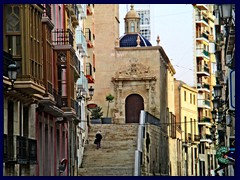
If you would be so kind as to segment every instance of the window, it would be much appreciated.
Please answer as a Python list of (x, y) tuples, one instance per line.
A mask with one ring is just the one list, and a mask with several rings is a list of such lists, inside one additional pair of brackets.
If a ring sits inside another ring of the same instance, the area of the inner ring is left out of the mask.
[(185, 137), (185, 141), (187, 141), (187, 118), (188, 117), (184, 116), (184, 125)]
[(195, 95), (193, 95), (193, 103), (195, 106)]
[(20, 20), (20, 9), (19, 5), (5, 5), (5, 16), (6, 28), (7, 46), (8, 52), (14, 56), (21, 56), (21, 39)]
[(192, 104), (192, 94), (190, 92), (190, 104)]
[(186, 91), (184, 91), (184, 101), (186, 101)]
[(134, 22), (131, 22), (131, 32), (134, 32), (134, 28), (135, 30), (134, 26)]

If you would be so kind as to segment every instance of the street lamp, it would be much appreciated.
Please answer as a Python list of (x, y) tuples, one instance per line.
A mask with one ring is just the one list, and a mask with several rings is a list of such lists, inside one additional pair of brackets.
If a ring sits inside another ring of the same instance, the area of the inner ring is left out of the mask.
[(214, 93), (215, 97), (221, 97), (222, 95), (222, 85), (217, 85), (219, 84), (216, 85), (212, 88), (214, 88)]
[(217, 117), (217, 112), (218, 111), (214, 110), (210, 112), (212, 113), (212, 119), (214, 119), (214, 121)]
[(219, 10), (220, 16), (223, 20), (231, 17), (232, 15), (232, 4), (222, 4), (219, 6)]
[(218, 98), (216, 98), (212, 100), (213, 105), (214, 109), (218, 109), (220, 106), (220, 99)]
[(11, 90), (13, 89), (14, 83), (16, 81), (17, 77), (17, 70), (18, 68), (15, 61), (11, 61), (9, 65), (8, 66), (7, 71), (8, 69), (8, 77), (10, 80), (12, 85)]
[(89, 89), (88, 88), (89, 92), (89, 96), (91, 97), (87, 98), (87, 100), (91, 100), (93, 95), (94, 95), (94, 89), (91, 85)]

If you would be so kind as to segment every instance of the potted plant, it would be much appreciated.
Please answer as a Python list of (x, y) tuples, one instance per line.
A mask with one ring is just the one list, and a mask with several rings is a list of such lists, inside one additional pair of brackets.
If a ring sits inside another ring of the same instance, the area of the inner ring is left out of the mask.
[(108, 117), (110, 103), (112, 103), (114, 99), (114, 96), (111, 94), (110, 94), (106, 96), (106, 101), (108, 102), (107, 111), (107, 116), (103, 118), (102, 119), (102, 123), (105, 124), (111, 124), (111, 122), (112, 118), (110, 117)]
[(101, 124), (101, 118), (103, 115), (102, 107), (98, 106), (97, 107), (91, 110), (91, 124)]

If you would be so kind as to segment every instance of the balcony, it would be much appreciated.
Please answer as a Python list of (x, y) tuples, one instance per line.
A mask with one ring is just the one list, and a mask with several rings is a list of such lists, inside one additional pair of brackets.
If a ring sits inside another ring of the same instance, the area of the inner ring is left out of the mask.
[(78, 79), (76, 84), (77, 84), (78, 89), (80, 89), (84, 96), (85, 95), (88, 93), (88, 80), (82, 71), (79, 79)]
[(91, 40), (93, 40), (92, 36), (92, 32), (91, 32), (90, 28), (85, 28), (85, 35), (87, 43), (87, 47), (90, 48), (94, 47), (93, 46), (93, 41)]
[(28, 139), (28, 155), (29, 163), (32, 164), (37, 164), (37, 140), (32, 139)]
[(76, 57), (76, 53), (73, 57), (73, 69), (74, 67), (76, 74), (77, 72), (77, 76), (80, 76), (80, 62), (77, 56)]
[(204, 108), (211, 109), (210, 102), (209, 100), (202, 99), (198, 99), (198, 108)]
[(44, 12), (42, 18), (42, 22), (47, 24), (50, 29), (52, 30), (54, 27), (54, 25), (52, 21), (51, 14), (51, 5), (49, 4), (44, 4)]
[(209, 84), (203, 83), (197, 83), (197, 87), (198, 91), (203, 91), (210, 92), (210, 88)]
[(72, 24), (76, 26), (79, 25), (78, 19), (79, 15), (79, 10), (77, 5), (75, 4), (69, 4), (66, 6), (70, 13), (70, 15), (72, 19)]
[(207, 117), (202, 117), (204, 118), (199, 118), (198, 126), (199, 125), (201, 125), (211, 127), (212, 123), (211, 124), (211, 119)]
[(197, 48), (196, 52), (196, 56), (197, 58), (201, 58), (201, 59), (205, 58), (209, 60), (209, 52), (202, 48)]
[[(43, 111), (48, 113), (52, 115), (53, 116), (58, 117), (63, 115), (63, 111), (61, 109), (61, 104), (58, 104), (61, 102), (61, 96), (58, 96), (55, 89), (54, 90), (53, 95), (51, 94), (46, 94), (43, 98), (43, 99), (39, 101), (39, 105), (37, 109), (37, 112), (43, 112)], [(60, 102), (59, 101), (60, 99)]]
[(37, 141), (35, 140), (29, 139), (25, 137), (14, 135), (10, 135), (4, 134), (4, 162), (9, 162), (21, 164), (34, 163), (38, 162), (37, 161)]
[(86, 39), (82, 31), (80, 30), (76, 30), (76, 42), (77, 48), (81, 51), (79, 52), (83, 54), (81, 55), (87, 56), (87, 46)]
[(94, 83), (93, 73), (92, 68), (93, 70), (92, 65), (91, 63), (86, 63), (86, 78), (88, 79), (88, 83)]
[(66, 4), (66, 6), (65, 6), (67, 10), (68, 10), (70, 15), (72, 19), (72, 23), (76, 25), (78, 25), (78, 21), (79, 11), (78, 6), (75, 4)]
[(208, 10), (208, 8), (206, 4), (197, 4), (194, 6), (200, 10)]
[(44, 10), (43, 17), (46, 17), (50, 19), (51, 20), (52, 19), (51, 16), (51, 5), (49, 4), (44, 4)]
[(207, 134), (203, 134), (205, 135), (201, 135), (200, 140), (200, 142), (203, 142), (212, 143), (212, 136)]
[(197, 75), (206, 76), (210, 76), (209, 68), (208, 67), (204, 65), (205, 66), (199, 65), (198, 66), (197, 71)]
[(87, 15), (87, 9), (86, 11), (87, 7), (86, 9), (87, 5), (85, 4), (77, 4), (79, 11), (81, 19), (86, 19)]
[(69, 29), (65, 30), (61, 29), (55, 29), (57, 30), (53, 31), (53, 36), (57, 37), (55, 39), (54, 41), (53, 39), (53, 45), (71, 45), (72, 48), (73, 46), (73, 44), (74, 40), (72, 31)]
[(55, 102), (56, 102), (56, 106), (59, 108), (63, 107), (62, 106), (62, 102), (61, 93), (55, 89), (53, 89), (53, 94)]
[(196, 36), (196, 40), (201, 43), (201, 42), (205, 42), (205, 44), (208, 44), (209, 42), (209, 37), (207, 33), (204, 32)]
[(197, 14), (195, 18), (196, 24), (203, 27), (208, 27), (209, 26), (208, 22), (208, 18), (203, 15), (204, 14), (199, 15)]

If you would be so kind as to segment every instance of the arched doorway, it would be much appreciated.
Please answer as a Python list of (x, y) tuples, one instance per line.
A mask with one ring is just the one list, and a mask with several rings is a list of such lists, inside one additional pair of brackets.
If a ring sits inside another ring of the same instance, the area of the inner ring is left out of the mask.
[(137, 94), (132, 94), (128, 96), (125, 101), (125, 109), (126, 123), (139, 123), (140, 111), (143, 110), (144, 110), (144, 101), (142, 97), (143, 96), (141, 96)]

